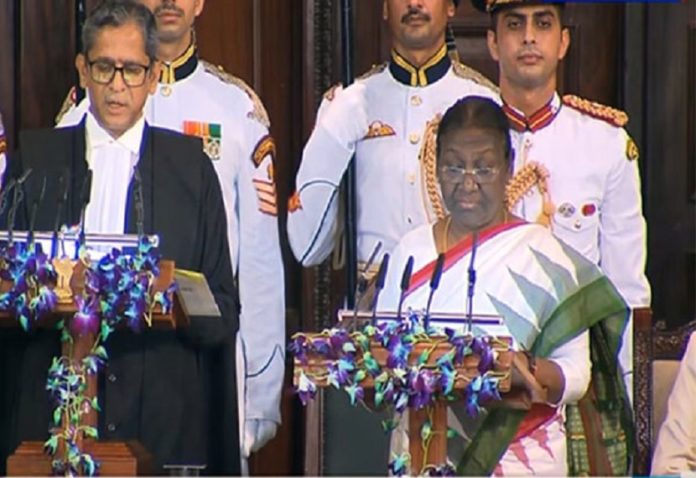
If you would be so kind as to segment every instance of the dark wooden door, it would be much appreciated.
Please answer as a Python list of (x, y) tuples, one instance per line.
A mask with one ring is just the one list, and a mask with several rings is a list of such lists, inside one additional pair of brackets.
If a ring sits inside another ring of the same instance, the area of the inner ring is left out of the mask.
[(654, 319), (666, 321), (671, 328), (696, 319), (696, 234), (695, 229), (696, 207), (696, 0), (689, 0), (674, 5), (647, 5), (645, 15), (646, 35), (645, 39), (644, 130), (643, 161), (644, 205), (649, 227), (648, 275), (652, 286)]

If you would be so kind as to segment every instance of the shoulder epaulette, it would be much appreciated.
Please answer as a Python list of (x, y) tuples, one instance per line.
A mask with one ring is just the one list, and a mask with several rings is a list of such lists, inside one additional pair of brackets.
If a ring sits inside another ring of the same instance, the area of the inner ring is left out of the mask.
[(470, 80), (480, 85), (488, 88), (497, 93), (499, 93), (499, 88), (483, 74), (472, 68), (460, 62), (454, 61), (452, 62), (453, 68), (453, 72), (459, 77)]
[(343, 83), (339, 82), (330, 87), (323, 95), (323, 98), (327, 101), (332, 102), (335, 97), (336, 90), (340, 87), (342, 87), (342, 84)]
[(268, 129), (270, 126), (270, 120), (267, 112), (261, 100), (251, 87), (241, 79), (231, 74), (226, 72), (222, 66), (217, 66), (202, 60), (201, 62), (207, 72), (218, 78), (223, 82), (234, 85), (245, 92), (252, 102), (254, 110), (248, 113), (249, 117), (256, 120)]
[(58, 125), (65, 115), (76, 103), (77, 95), (76, 88), (74, 85), (69, 91), (66, 97), (63, 102), (61, 107), (58, 113), (55, 118), (55, 124)]
[(627, 114), (625, 112), (599, 103), (584, 99), (574, 95), (565, 95), (563, 98), (563, 103), (568, 106), (590, 116), (604, 121), (618, 127), (622, 127), (626, 125), (629, 119)]
[(388, 64), (389, 63), (385, 62), (383, 63), (374, 65), (365, 73), (361, 75), (356, 78), (358, 80), (363, 80), (382, 72), (385, 70)]

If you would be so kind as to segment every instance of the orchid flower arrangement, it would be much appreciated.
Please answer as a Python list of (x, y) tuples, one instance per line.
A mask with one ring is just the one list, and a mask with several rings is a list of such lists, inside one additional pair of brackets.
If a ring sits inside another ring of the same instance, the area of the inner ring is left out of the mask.
[[(159, 255), (147, 238), (142, 237), (135, 255), (126, 255), (116, 249), (92, 264), (81, 254), (88, 267), (85, 271), (85, 287), (83, 293), (74, 297), (77, 310), (71, 319), (58, 322), (57, 327), (61, 333), (61, 340), (68, 344), (68, 354), (54, 359), (48, 373), (46, 388), (52, 401), (55, 405), (50, 438), (44, 444), (45, 451), (53, 456), (52, 468), (55, 475), (72, 476), (83, 473), (91, 477), (98, 473), (99, 463), (81, 448), (83, 438), (98, 438), (97, 429), (83, 424), (82, 417), (92, 409), (100, 411), (98, 399), (87, 395), (87, 378), (102, 369), (109, 357), (104, 345), (112, 332), (122, 325), (136, 332), (140, 332), (143, 321), (150, 327), (155, 307), (160, 306), (164, 314), (171, 312), (174, 283), (164, 292), (153, 292), (152, 286), (159, 273)], [(53, 290), (56, 283), (56, 273), (50, 261), (39, 247), (15, 244), (0, 252), (0, 277), (13, 283), (12, 289), (0, 296), (0, 309), (13, 311), (25, 331), (42, 316), (54, 310), (58, 300)], [(93, 335), (95, 339), (89, 353), (79, 361), (75, 359), (73, 351), (74, 336)]]
[[(376, 406), (384, 406), (396, 412), (396, 419), (387, 419), (382, 423), (384, 431), (389, 432), (398, 426), (398, 419), (406, 409), (424, 409), (431, 411), (436, 400), (452, 401), (463, 398), (466, 413), (473, 418), (479, 415), (482, 405), (492, 400), (500, 400), (498, 388), (499, 377), (494, 372), (496, 353), (492, 337), (475, 337), (447, 327), (443, 331), (425, 327), (422, 314), (410, 310), (407, 318), (401, 321), (384, 321), (376, 325), (368, 324), (358, 331), (352, 333), (339, 326), (317, 334), (295, 334), (289, 347), (299, 365), (295, 389), (304, 405), (315, 396), (318, 386), (328, 384), (349, 394), (351, 404), (361, 403), (365, 396), (364, 386), (368, 383), (374, 387), (374, 401)], [(392, 476), (408, 473), (410, 459), (407, 454), (391, 458), (389, 469)], [(478, 356), (478, 375), (472, 379), (459, 373), (458, 369), (470, 355)], [(455, 470), (450, 464), (421, 470), (421, 474), (440, 476), (452, 474)], [(432, 434), (432, 420), (426, 421), (421, 431), (425, 454)], [(463, 380), (467, 382), (463, 391), (456, 391), (455, 382)], [(446, 352), (436, 357), (432, 356), (436, 350), (442, 350), (444, 344)], [(386, 357), (375, 357), (380, 348), (386, 351)], [(413, 353), (420, 353), (414, 361)]]
[(28, 331), (34, 323), (54, 309), (57, 303), (57, 297), (53, 289), (57, 280), (57, 274), (48, 256), (43, 252), (40, 244), (34, 243), (13, 243), (0, 250), (0, 278), (13, 284), (12, 288), (8, 291), (0, 294), (0, 310), (12, 311), (23, 330)]

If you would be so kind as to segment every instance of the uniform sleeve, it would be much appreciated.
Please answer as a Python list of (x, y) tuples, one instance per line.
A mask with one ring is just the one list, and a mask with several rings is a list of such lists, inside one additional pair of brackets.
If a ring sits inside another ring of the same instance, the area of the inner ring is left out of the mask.
[(356, 148), (344, 145), (329, 131), (319, 121), (329, 106), (330, 100), (324, 99), (319, 110), (315, 127), (304, 149), (301, 163), (296, 178), (296, 192), (289, 208), (287, 228), (290, 245), (296, 259), (306, 267), (319, 264), (328, 257), (334, 246), (336, 238), (342, 227), (338, 222), (338, 191), (341, 180)]
[(242, 309), (240, 319), (240, 331), (245, 362), (245, 394), (244, 401), (245, 419), (266, 419), (281, 424), (280, 404), (285, 368), (285, 298), (283, 262), (280, 249), (274, 171), (274, 148), (273, 141), (266, 128), (256, 121), (247, 121), (247, 143), (242, 150), (237, 181), (239, 218), (238, 279)]
[(75, 105), (75, 90), (73, 87), (67, 95), (60, 112), (56, 115), (56, 127), (59, 128), (67, 127), (76, 125), (80, 123), (84, 115), (89, 110), (89, 99), (86, 95), (79, 104)]
[(667, 411), (665, 420), (660, 428), (652, 463), (651, 475), (678, 474), (696, 470), (696, 407), (694, 407), (693, 400), (696, 395), (696, 335), (692, 334), (667, 403)]
[(191, 317), (189, 326), (180, 332), (196, 346), (217, 346), (232, 339), (239, 325), (238, 302), (231, 266), (226, 230), (226, 217), (219, 182), (209, 159), (201, 149), (199, 159), (202, 163), (201, 199), (199, 207), (199, 218), (200, 238), (198, 242), (200, 253), (199, 271), (204, 274), (221, 313), (221, 319), (206, 317)]
[[(605, 198), (602, 204), (600, 220), (600, 266), (631, 308), (650, 306), (650, 287), (645, 274), (645, 266), (647, 253), (646, 222), (643, 216), (639, 171), (636, 154), (631, 152), (635, 145), (626, 132), (622, 128), (617, 135), (614, 156), (617, 157), (607, 179)], [(633, 345), (633, 323), (632, 316), (625, 330), (619, 360), (625, 375), (627, 389), (632, 397)]]
[(559, 347), (548, 358), (559, 366), (564, 376), (565, 386), (561, 399), (558, 405), (576, 402), (582, 398), (588, 389), (591, 377), (590, 345), (589, 344), (589, 333), (586, 331)]

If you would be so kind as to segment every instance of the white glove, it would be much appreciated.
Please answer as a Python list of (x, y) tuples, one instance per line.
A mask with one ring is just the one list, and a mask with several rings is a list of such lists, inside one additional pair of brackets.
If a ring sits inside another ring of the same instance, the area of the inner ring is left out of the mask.
[(276, 435), (277, 427), (278, 427), (277, 423), (271, 420), (261, 419), (250, 419), (245, 420), (244, 431), (244, 441), (242, 447), (242, 453), (245, 458), (249, 458), (250, 454), (259, 450)]
[(318, 125), (322, 127), (338, 141), (345, 149), (354, 149), (356, 143), (365, 137), (369, 128), (367, 113), (367, 100), (365, 83), (357, 82), (347, 88), (337, 91), (334, 98), (330, 102), (326, 103), (318, 119)]

